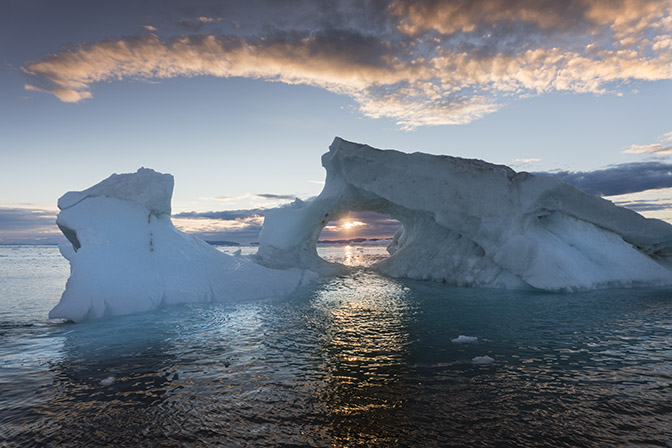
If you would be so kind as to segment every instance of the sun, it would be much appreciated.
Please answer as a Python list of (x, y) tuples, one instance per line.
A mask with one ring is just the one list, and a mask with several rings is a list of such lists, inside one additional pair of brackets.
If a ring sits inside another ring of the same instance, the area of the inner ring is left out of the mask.
[(365, 223), (358, 221), (346, 221), (342, 224), (342, 228), (345, 230), (349, 230), (355, 227), (357, 227), (365, 225)]

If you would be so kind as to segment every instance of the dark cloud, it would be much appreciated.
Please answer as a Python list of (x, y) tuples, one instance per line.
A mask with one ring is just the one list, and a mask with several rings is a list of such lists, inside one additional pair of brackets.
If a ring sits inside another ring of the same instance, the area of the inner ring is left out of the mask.
[(555, 177), (589, 194), (606, 196), (610, 196), (641, 192), (642, 191), (672, 187), (672, 164), (657, 162), (643, 162), (641, 163), (628, 163), (613, 166), (605, 169), (587, 172), (580, 172), (565, 171), (550, 173), (532, 173), (535, 174)]
[(261, 217), (270, 209), (263, 209), (234, 210), (220, 211), (196, 212), (184, 212), (172, 215), (176, 218), (203, 219), (210, 219), (227, 221), (242, 220)]
[(266, 199), (279, 200), (292, 200), (296, 199), (296, 195), (286, 194), (277, 194), (263, 193), (259, 193), (261, 194), (256, 194), (255, 196)]
[(36, 209), (14, 208), (4, 208), (0, 207), (0, 244), (16, 244), (20, 243), (29, 244), (39, 244), (37, 243), (49, 244), (65, 242), (65, 238), (63, 238), (55, 223), (56, 216), (56, 212)]

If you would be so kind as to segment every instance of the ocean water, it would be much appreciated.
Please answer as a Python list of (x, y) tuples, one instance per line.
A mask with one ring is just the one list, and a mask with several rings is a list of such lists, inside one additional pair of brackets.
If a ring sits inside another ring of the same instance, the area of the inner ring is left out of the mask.
[[(443, 284), (385, 279), (365, 267), (385, 253), (380, 247), (320, 248), (323, 257), (355, 266), (348, 275), (325, 279), (288, 297), (243, 303), (174, 306), (149, 313), (81, 324), (47, 320), (47, 312), (58, 300), (68, 275), (68, 266), (55, 247), (0, 247), (0, 446), (123, 446), (328, 447), (402, 447), (649, 446), (672, 447), (672, 291), (664, 289), (606, 290), (575, 294), (556, 294), (453, 287)], [(461, 335), (478, 337), (475, 343), (457, 344), (450, 341)], [(490, 364), (473, 363), (474, 357), (492, 357)]]

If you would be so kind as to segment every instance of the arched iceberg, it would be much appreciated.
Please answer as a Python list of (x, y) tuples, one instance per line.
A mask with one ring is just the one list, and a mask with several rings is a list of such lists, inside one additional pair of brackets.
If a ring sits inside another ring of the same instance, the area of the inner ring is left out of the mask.
[(48, 316), (52, 318), (65, 318), (75, 321), (151, 310), (165, 304), (253, 299), (287, 294), (320, 273), (337, 273), (343, 266), (326, 262), (317, 255), (316, 244), (323, 226), (350, 211), (374, 211), (392, 216), (404, 225), (388, 249), (392, 255), (374, 267), (388, 276), (441, 281), (459, 285), (570, 291), (599, 288), (672, 284), (672, 226), (662, 221), (650, 219), (579, 190), (554, 178), (534, 175), (478, 160), (376, 149), (336, 138), (321, 161), (327, 172), (325, 187), (319, 196), (267, 212), (258, 253), (251, 257), (225, 255), (201, 240), (177, 230), (170, 219), (173, 176), (142, 168), (135, 173), (115, 175), (84, 191), (67, 193), (59, 199), (58, 225), (72, 245), (61, 245), (61, 254), (70, 261), (71, 274), (60, 301)]
[(452, 284), (512, 288), (534, 288), (553, 291), (572, 291), (598, 288), (672, 284), (672, 226), (660, 220), (648, 219), (601, 198), (588, 195), (554, 178), (534, 175), (481, 161), (419, 153), (407, 154), (392, 150), (381, 150), (336, 138), (322, 159), (327, 175), (325, 186), (320, 195), (306, 202), (298, 201), (267, 214), (261, 234), (257, 261), (267, 266), (279, 268), (295, 267), (330, 273), (335, 267), (317, 256), (316, 244), (323, 226), (350, 211), (374, 211), (388, 215), (404, 224), (389, 249), (391, 256), (375, 267), (389, 276), (444, 281)]
[(156, 309), (164, 304), (223, 301), (262, 298), (288, 294), (312, 276), (301, 269), (276, 270), (259, 265), (248, 257), (226, 255), (199, 239), (181, 232), (174, 227), (170, 219), (173, 176), (142, 168), (135, 173), (114, 175), (87, 190), (67, 193), (59, 199), (58, 205), (61, 210), (56, 222), (72, 245), (61, 245), (61, 253), (71, 264), (71, 273), (60, 301), (49, 314), (49, 318), (65, 318), (76, 322), (108, 316), (128, 314)]

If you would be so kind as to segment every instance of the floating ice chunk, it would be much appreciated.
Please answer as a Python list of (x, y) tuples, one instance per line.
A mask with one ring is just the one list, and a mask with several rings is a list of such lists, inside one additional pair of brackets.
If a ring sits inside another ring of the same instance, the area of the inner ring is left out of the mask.
[(484, 356), (477, 356), (472, 359), (472, 363), (475, 364), (490, 364), (494, 362), (495, 360), (491, 357), (486, 355)]
[(535, 288), (554, 291), (572, 291), (598, 288), (672, 284), (672, 225), (659, 220), (649, 219), (595, 196), (588, 195), (554, 178), (514, 172), (511, 168), (482, 161), (418, 153), (406, 154), (392, 150), (381, 150), (336, 138), (321, 161), (327, 173), (324, 189), (319, 196), (307, 201), (299, 201), (266, 214), (257, 259), (263, 264), (274, 267), (299, 267), (325, 272), (333, 271), (337, 267), (317, 256), (316, 244), (323, 226), (350, 211), (375, 211), (401, 221), (403, 227), (395, 235), (388, 249), (391, 256), (374, 266), (388, 276), (441, 281), (459, 285), (511, 288)]
[(116, 379), (114, 376), (110, 376), (100, 381), (100, 384), (103, 386), (109, 386), (115, 383)]
[(245, 255), (234, 257), (223, 253), (201, 240), (177, 230), (170, 221), (170, 197), (173, 187), (172, 176), (141, 168), (134, 174), (113, 175), (99, 184), (81, 192), (66, 194), (59, 203), (62, 209), (56, 222), (73, 245), (61, 247), (61, 254), (70, 261), (71, 273), (60, 301), (49, 314), (49, 318), (64, 318), (77, 322), (109, 316), (123, 315), (155, 309), (163, 305), (191, 302), (214, 302), (265, 298), (283, 295), (293, 291), (311, 278), (311, 274), (299, 269), (277, 270), (261, 266)]
[(475, 343), (478, 341), (478, 337), (474, 336), (471, 336), (459, 335), (458, 338), (452, 339), (451, 342), (456, 344), (460, 344)]

